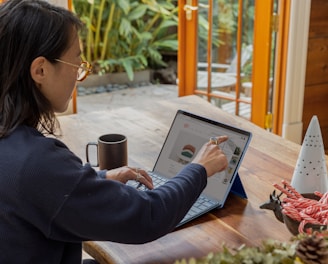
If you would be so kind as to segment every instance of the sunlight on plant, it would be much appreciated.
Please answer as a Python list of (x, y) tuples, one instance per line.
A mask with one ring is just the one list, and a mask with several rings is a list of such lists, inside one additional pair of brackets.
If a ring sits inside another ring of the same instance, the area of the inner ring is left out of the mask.
[(130, 80), (133, 80), (135, 71), (142, 70), (150, 67), (155, 68), (165, 67), (166, 65), (162, 57), (162, 52), (168, 51), (172, 51), (176, 52), (178, 46), (176, 29), (178, 21), (176, 5), (170, 0), (94, 0), (92, 5), (89, 0), (73, 0), (74, 10), (80, 18), (85, 23), (85, 29), (81, 34), (81, 38), (84, 52), (83, 53), (84, 58), (92, 64), (95, 73), (100, 74), (115, 72), (126, 72)]

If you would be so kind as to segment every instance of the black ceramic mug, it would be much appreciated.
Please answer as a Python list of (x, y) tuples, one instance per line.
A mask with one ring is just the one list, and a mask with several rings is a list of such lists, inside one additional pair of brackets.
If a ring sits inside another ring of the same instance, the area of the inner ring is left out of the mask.
[(96, 152), (97, 154), (97, 164), (91, 164), (91, 166), (97, 167), (101, 170), (105, 169), (109, 170), (128, 165), (127, 164), (128, 155), (127, 144), (127, 140), (126, 136), (119, 134), (107, 134), (99, 137), (97, 142), (89, 142), (86, 146), (86, 158), (87, 162), (90, 162), (89, 153), (90, 151), (89, 146), (95, 146), (97, 150)]

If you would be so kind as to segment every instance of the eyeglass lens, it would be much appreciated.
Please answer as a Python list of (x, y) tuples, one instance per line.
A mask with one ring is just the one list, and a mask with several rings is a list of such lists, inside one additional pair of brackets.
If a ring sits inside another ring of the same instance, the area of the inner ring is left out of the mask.
[(87, 62), (82, 62), (79, 69), (78, 70), (77, 75), (77, 79), (78, 81), (82, 81), (86, 78), (89, 73), (89, 69), (90, 67)]

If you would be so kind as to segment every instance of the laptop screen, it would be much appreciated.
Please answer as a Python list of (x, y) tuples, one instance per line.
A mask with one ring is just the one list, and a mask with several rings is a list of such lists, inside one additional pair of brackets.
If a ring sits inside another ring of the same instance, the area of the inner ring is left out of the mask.
[(209, 178), (207, 186), (202, 194), (216, 200), (224, 202), (230, 190), (233, 180), (237, 173), (241, 162), (251, 138), (251, 133), (243, 130), (202, 117), (193, 114), (182, 110), (178, 110), (155, 165), (153, 171), (158, 174), (167, 178), (172, 178), (187, 164), (193, 159), (203, 144), (209, 141), (210, 137), (214, 137), (222, 135), (227, 135), (229, 139), (220, 145), (220, 147), (226, 155), (228, 160), (228, 166), (226, 170), (216, 174)]

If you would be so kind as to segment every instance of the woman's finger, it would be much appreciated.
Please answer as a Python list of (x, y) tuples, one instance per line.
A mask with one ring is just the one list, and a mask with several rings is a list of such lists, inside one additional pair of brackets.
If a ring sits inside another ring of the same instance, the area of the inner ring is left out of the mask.
[(149, 175), (145, 170), (142, 170), (137, 168), (135, 171), (136, 176), (135, 180), (144, 185), (149, 189), (153, 189), (153, 184), (152, 179)]

